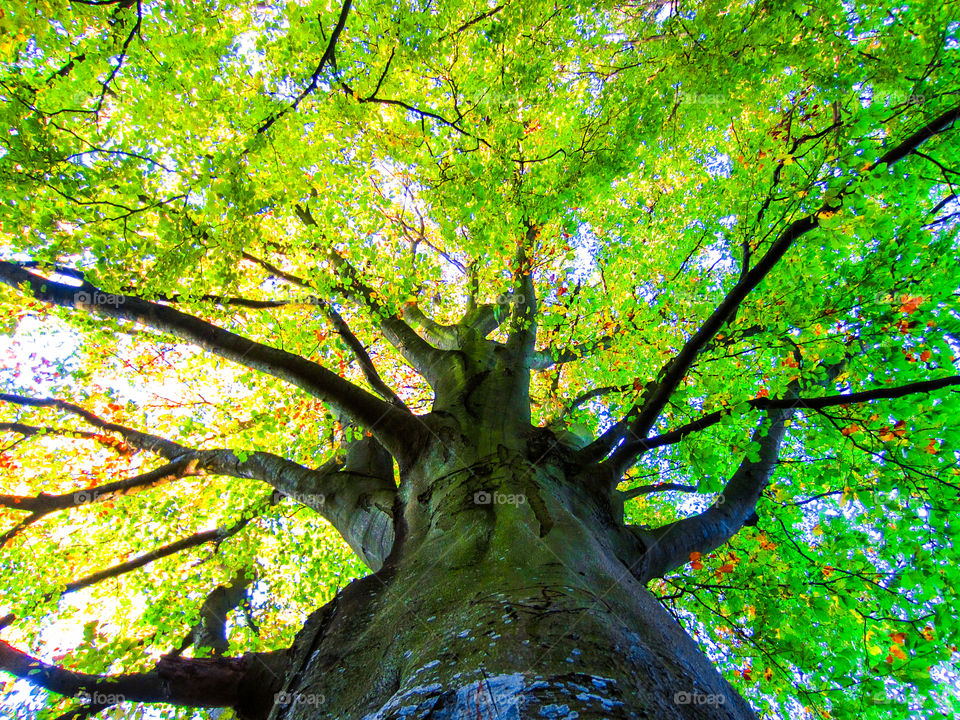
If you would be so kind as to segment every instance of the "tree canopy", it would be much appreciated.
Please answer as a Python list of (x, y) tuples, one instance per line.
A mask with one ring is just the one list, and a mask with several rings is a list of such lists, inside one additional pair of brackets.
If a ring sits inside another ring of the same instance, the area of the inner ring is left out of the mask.
[[(647, 570), (650, 587), (754, 706), (776, 717), (935, 717), (956, 706), (958, 552), (960, 289), (956, 184), (960, 179), (960, 25), (947, 3), (926, 1), (895, 8), (868, 2), (418, 2), (63, 0), (0, 2), (0, 317), (3, 328), (0, 410), (1, 668), (16, 676), (24, 652), (72, 674), (147, 673), (164, 653), (266, 652), (289, 646), (305, 615), (385, 558), (351, 535), (350, 520), (297, 480), (312, 473), (350, 483), (349, 447), (376, 439), (399, 480), (439, 388), (445, 352), (490, 338), (518, 346), (531, 375), (528, 406), (503, 408), (545, 428), (608, 473), (628, 526), (660, 543)], [(39, 690), (31, 696), (10, 678), (7, 705), (54, 718), (78, 706), (75, 699)], [(216, 588), (238, 608), (213, 640), (194, 633)], [(359, 489), (371, 518), (392, 505), (393, 483)], [(773, 472), (758, 499), (739, 469), (765, 465)], [(133, 717), (138, 706), (122, 703), (100, 716)], [(188, 717), (198, 712), (161, 705), (159, 712)], [(703, 542), (684, 547), (678, 528)]]

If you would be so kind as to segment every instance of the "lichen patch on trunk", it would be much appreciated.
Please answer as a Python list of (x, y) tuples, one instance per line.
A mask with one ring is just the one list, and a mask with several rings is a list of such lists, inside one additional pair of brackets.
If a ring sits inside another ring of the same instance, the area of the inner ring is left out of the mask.
[(528, 718), (547, 720), (564, 720), (627, 717), (614, 680), (597, 676), (574, 674), (547, 678), (528, 673), (493, 675), (478, 673), (480, 677), (474, 681), (444, 689), (437, 683), (416, 686), (397, 693), (379, 710), (365, 716), (362, 720), (492, 720), (522, 720)]

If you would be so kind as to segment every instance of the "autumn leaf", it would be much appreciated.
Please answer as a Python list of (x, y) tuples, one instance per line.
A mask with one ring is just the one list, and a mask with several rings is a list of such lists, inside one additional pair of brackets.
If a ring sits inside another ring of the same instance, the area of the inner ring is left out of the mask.
[(901, 305), (898, 311), (911, 314), (917, 310), (920, 305), (925, 299), (921, 296), (915, 296), (903, 295), (901, 298)]

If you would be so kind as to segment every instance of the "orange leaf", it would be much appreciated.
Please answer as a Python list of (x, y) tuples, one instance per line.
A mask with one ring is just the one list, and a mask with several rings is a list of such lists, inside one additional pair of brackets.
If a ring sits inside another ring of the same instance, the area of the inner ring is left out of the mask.
[(923, 296), (914, 296), (902, 295), (901, 300), (902, 304), (899, 311), (911, 314), (917, 310), (919, 306), (924, 300)]

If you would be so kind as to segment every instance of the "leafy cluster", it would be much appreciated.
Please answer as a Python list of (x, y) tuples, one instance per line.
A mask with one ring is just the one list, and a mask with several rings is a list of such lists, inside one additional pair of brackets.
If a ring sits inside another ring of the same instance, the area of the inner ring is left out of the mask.
[[(0, 259), (56, 284), (97, 289), (103, 310), (140, 297), (304, 358), (381, 395), (352, 337), (401, 403), (417, 414), (430, 411), (431, 388), (383, 331), (385, 320), (419, 314), (428, 339), (483, 303), (510, 313), (527, 274), (536, 290), (538, 343), (530, 391), (533, 422), (580, 441), (600, 435), (656, 388), (665, 368), (788, 232), (807, 225), (703, 345), (650, 429), (658, 438), (719, 410), (719, 421), (684, 433), (624, 463), (625, 520), (635, 526), (658, 527), (722, 502), (726, 479), (759, 452), (757, 399), (834, 396), (957, 376), (960, 338), (956, 184), (960, 177), (958, 25), (947, 3), (927, 1), (894, 9), (870, 2), (430, 2), (33, 0), (0, 3)], [(827, 407), (803, 407), (791, 417), (776, 471), (756, 507), (754, 522), (725, 545), (650, 585), (756, 706), (777, 717), (935, 717), (956, 707), (958, 520), (960, 402), (950, 388)], [(196, 625), (205, 596), (241, 571), (251, 575), (250, 616), (231, 615), (230, 654), (286, 647), (307, 612), (365, 569), (322, 519), (251, 477), (182, 472), (178, 476), (29, 521), (13, 500), (3, 503), (0, 611), (18, 618), (4, 633), (11, 643), (78, 672), (105, 674), (147, 669)], [(52, 308), (11, 273), (0, 293), (4, 398), (59, 397), (107, 422), (200, 449), (231, 448), (241, 462), (263, 450), (316, 469), (362, 434), (333, 404), (282, 379), (177, 343), (157, 328), (87, 306)], [(12, 401), (0, 403), (2, 499), (83, 493), (155, 468), (150, 452), (73, 411)], [(219, 527), (221, 535), (88, 586), (70, 586), (150, 552)], [(10, 696), (51, 718), (76, 704), (52, 695), (31, 699)], [(533, 225), (539, 237), (527, 267), (518, 267), (514, 246)]]

